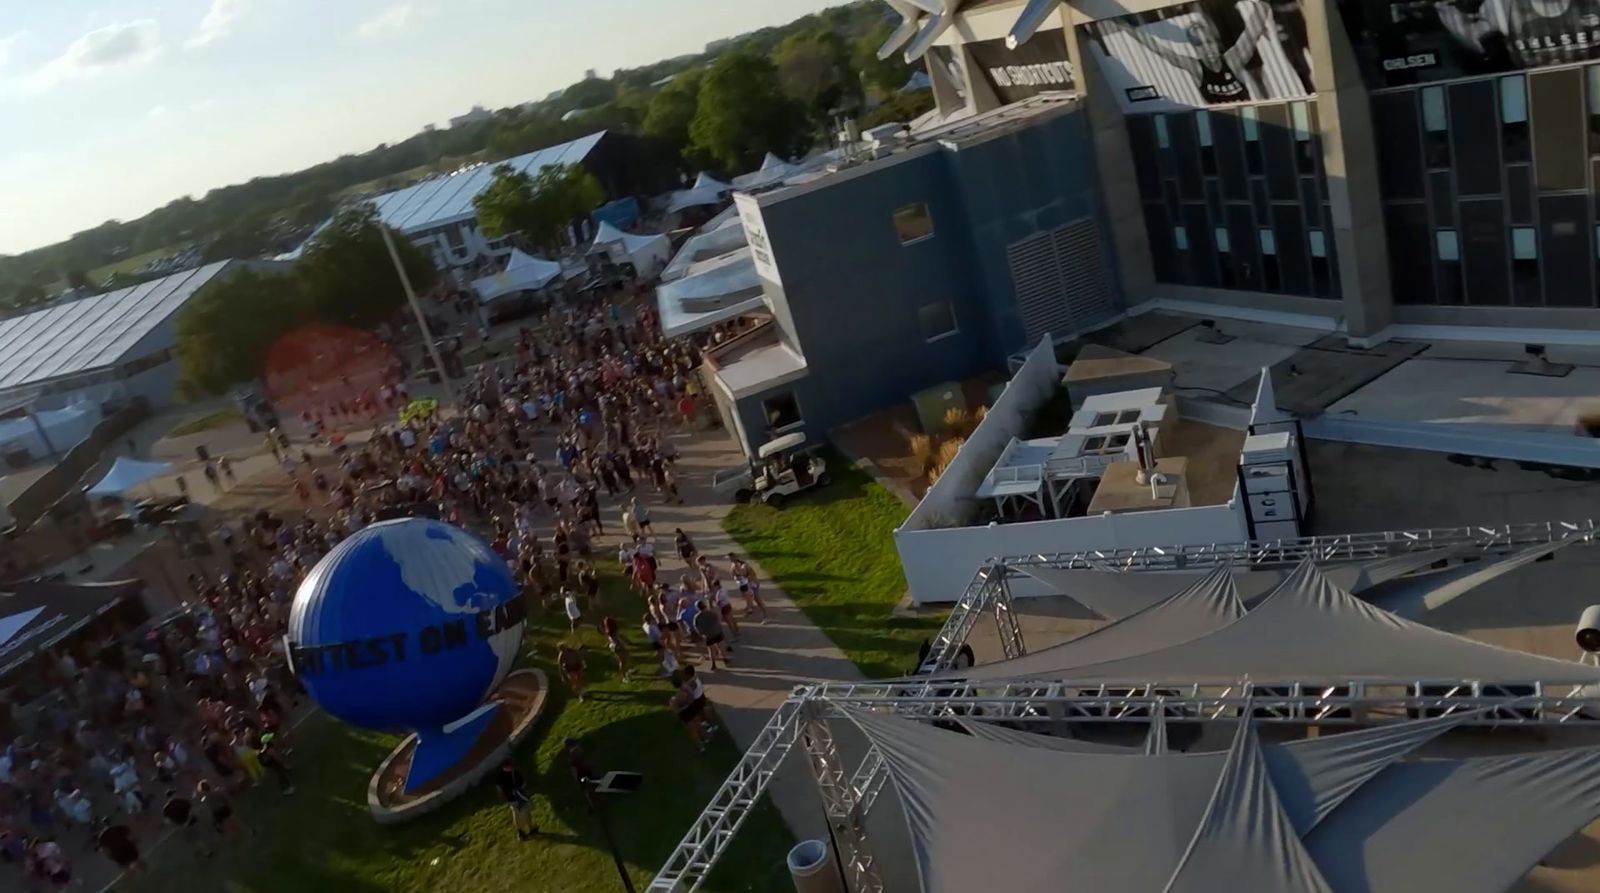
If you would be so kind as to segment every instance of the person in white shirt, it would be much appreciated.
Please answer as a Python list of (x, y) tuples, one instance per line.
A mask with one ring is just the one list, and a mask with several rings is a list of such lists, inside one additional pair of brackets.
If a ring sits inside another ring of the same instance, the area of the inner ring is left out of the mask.
[(577, 594), (569, 589), (564, 591), (564, 600), (565, 612), (569, 620), (571, 630), (575, 633), (582, 619), (582, 613)]

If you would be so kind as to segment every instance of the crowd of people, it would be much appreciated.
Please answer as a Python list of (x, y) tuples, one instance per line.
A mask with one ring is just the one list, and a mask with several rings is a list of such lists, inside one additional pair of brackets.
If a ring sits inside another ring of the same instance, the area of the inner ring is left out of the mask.
[[(299, 511), (261, 511), (221, 523), (214, 533), (223, 567), (190, 576), (190, 609), (181, 617), (92, 660), (63, 650), (55, 662), (59, 695), (36, 711), (30, 728), (0, 748), (0, 860), (19, 866), (36, 890), (55, 890), (73, 883), (74, 862), (89, 845), (130, 873), (142, 868), (142, 848), (166, 825), (202, 855), (228, 836), (248, 834), (231, 803), (243, 789), (268, 779), (284, 795), (293, 794), (291, 731), (301, 690), (287, 666), (283, 646), (290, 605), (302, 577), (342, 539), (379, 520), (420, 514), (478, 531), (513, 571), (531, 608), (565, 616), (570, 634), (553, 656), (561, 678), (582, 699), (588, 654), (614, 661), (621, 675), (634, 678), (629, 641), (649, 646), (671, 691), (664, 699), (703, 750), (715, 728), (695, 659), (714, 669), (732, 662), (741, 616), (766, 620), (759, 583), (747, 562), (730, 553), (720, 562), (700, 552), (681, 528), (660, 551), (651, 506), (681, 502), (672, 432), (697, 424), (703, 413), (693, 345), (660, 338), (653, 312), (600, 297), (556, 306), (518, 332), (497, 360), (491, 354), (456, 385), (455, 410), (362, 428), (393, 414), (407, 392), (402, 379), (386, 382), (374, 397), (348, 395), (307, 410), (301, 442), (276, 431), (267, 439), (300, 503)], [(606, 600), (600, 582), (607, 536), (616, 537), (618, 566), (647, 606), (637, 620)], [(530, 833), (521, 784), (506, 784), (519, 836)], [(669, 573), (662, 552), (681, 565)]]

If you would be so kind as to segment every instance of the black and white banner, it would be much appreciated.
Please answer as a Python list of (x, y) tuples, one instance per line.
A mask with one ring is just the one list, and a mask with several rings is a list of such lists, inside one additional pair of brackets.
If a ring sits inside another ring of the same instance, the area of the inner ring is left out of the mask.
[(1314, 94), (1304, 17), (1298, 0), (1200, 0), (1151, 11), (1104, 19), (1082, 26), (1084, 41), (1127, 112), (1215, 106), (1257, 101), (1304, 98)]
[(1037, 32), (1030, 40), (1013, 50), (1008, 48), (1004, 39), (977, 41), (966, 44), (975, 74), (981, 76), (1005, 105), (1045, 92), (1074, 90), (1075, 82), (1064, 34), (1060, 29)]
[(1600, 59), (1600, 0), (1424, 0), (1420, 2), (1385, 2), (1381, 0), (1339, 0), (1339, 11), (1358, 54), (1367, 84), (1374, 89), (1485, 74), (1493, 74)]

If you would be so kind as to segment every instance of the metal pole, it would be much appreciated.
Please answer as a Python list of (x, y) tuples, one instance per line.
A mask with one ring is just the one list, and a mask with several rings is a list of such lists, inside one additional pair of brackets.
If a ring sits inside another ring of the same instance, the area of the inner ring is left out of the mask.
[(453, 380), (446, 369), (440, 355), (420, 304), (401, 259), (388, 227), (380, 222), (378, 226), (414, 314), (427, 351), (434, 364), (451, 402), (456, 400), (457, 394)]
[(579, 784), (584, 788), (585, 797), (590, 813), (594, 815), (606, 844), (612, 856), (624, 888), (629, 893), (637, 893), (629, 875), (623, 858), (611, 831), (604, 809), (595, 799), (593, 790), (588, 780), (580, 780)]

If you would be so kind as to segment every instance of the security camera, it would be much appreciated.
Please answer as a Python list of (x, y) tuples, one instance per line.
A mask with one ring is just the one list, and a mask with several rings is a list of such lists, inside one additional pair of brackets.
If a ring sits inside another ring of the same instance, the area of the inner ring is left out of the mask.
[(1575, 635), (1577, 643), (1583, 651), (1592, 654), (1600, 654), (1600, 605), (1591, 605), (1585, 609), (1580, 616)]

